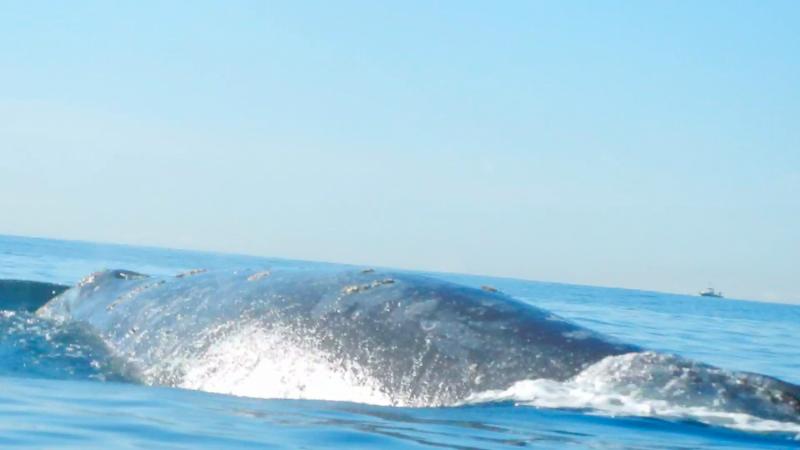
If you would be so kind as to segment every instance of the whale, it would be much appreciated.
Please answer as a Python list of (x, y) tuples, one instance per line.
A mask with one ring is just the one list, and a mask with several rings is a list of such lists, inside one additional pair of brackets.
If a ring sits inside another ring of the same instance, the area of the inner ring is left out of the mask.
[[(112, 347), (139, 368), (157, 367), (165, 358), (187, 357), (185, 345), (206, 348), (237, 327), (281, 334), (283, 342), (301, 341), (335, 365), (355, 365), (397, 403), (420, 404), (448, 404), (464, 398), (472, 392), (505, 387), (518, 380), (531, 377), (565, 380), (606, 356), (639, 351), (637, 347), (613, 341), (593, 333), (541, 309), (526, 305), (501, 293), (470, 288), (417, 275), (366, 270), (324, 271), (274, 269), (267, 271), (246, 270), (197, 272), (175, 277), (152, 277), (120, 269), (94, 274), (38, 310), (41, 316), (82, 321), (94, 327)], [(149, 383), (178, 385), (185, 374), (178, 369), (147, 372)], [(221, 330), (211, 337), (208, 330)]]
[(800, 423), (800, 387), (766, 375), (732, 372), (672, 355), (659, 354), (597, 333), (491, 287), (473, 288), (409, 272), (351, 268), (272, 268), (195, 271), (172, 276), (152, 276), (122, 269), (97, 272), (43, 304), (35, 313), (46, 320), (80, 322), (98, 334), (135, 380), (147, 384), (188, 388), (256, 397), (317, 398), (406, 406), (454, 406), (472, 402), (488, 393), (501, 393), (532, 379), (563, 384), (598, 376), (614, 381), (616, 387), (629, 390), (690, 407), (708, 407), (770, 419)]

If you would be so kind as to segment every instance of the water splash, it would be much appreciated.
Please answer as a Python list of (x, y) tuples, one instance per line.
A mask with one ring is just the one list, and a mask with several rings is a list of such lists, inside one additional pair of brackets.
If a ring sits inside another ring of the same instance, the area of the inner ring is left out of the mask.
[(512, 401), (520, 405), (553, 408), (581, 409), (609, 415), (653, 417), (681, 420), (692, 420), (712, 425), (751, 431), (793, 433), (800, 437), (800, 408), (796, 398), (786, 398), (796, 388), (773, 378), (755, 374), (728, 371), (675, 356), (650, 352), (643, 352), (608, 357), (589, 367), (571, 379), (563, 382), (544, 379), (521, 380), (504, 390), (490, 390), (471, 395), (462, 404), (470, 404)]
[(391, 405), (393, 401), (367, 373), (362, 367), (343, 361), (338, 361), (333, 356), (314, 350), (314, 343), (283, 327), (268, 330), (252, 324), (246, 324), (228, 332), (197, 356), (185, 355), (177, 358), (182, 362), (183, 376), (178, 387), (240, 396), (264, 398), (333, 400), (383, 405)]
[(82, 325), (75, 323), (60, 323), (38, 317), (23, 311), (12, 311), (2, 310), (0, 317), (0, 375), (69, 379), (93, 379), (103, 381), (124, 381), (130, 379), (130, 373), (125, 364), (112, 356), (107, 346), (98, 336)]

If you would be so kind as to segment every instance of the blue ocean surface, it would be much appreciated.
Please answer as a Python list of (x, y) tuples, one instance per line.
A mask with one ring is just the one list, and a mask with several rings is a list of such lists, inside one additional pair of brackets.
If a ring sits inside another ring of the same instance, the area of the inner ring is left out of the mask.
[[(615, 340), (654, 351), (635, 357), (624, 355), (607, 358), (568, 380), (526, 379), (503, 390), (476, 392), (460, 404), (413, 406), (381, 401), (352, 386), (335, 385), (335, 391), (326, 389), (329, 379), (310, 377), (298, 392), (296, 379), (265, 376), (261, 382), (240, 375), (237, 360), (257, 351), (258, 338), (238, 340), (216, 352), (197, 353), (210, 360), (181, 361), (202, 378), (172, 386), (126, 375), (125, 354), (90, 327), (72, 321), (58, 321), (14, 305), (14, 299), (0, 298), (0, 445), (4, 448), (319, 448), (538, 448), (735, 449), (800, 447), (800, 416), (782, 404), (782, 394), (754, 383), (762, 378), (737, 376), (741, 371), (761, 374), (800, 385), (800, 306), (464, 275), (429, 273), (429, 277), (489, 291), (496, 290)], [(217, 271), (255, 269), (340, 270), (340, 265), (245, 256), (6, 236), (0, 236), (0, 280), (25, 280), (75, 286), (93, 272), (108, 269), (124, 269), (169, 278), (198, 269)], [(728, 408), (737, 383), (757, 386), (754, 396), (766, 395), (768, 406)], [(294, 350), (273, 361), (257, 361), (275, 367), (291, 365), (293, 377), (304, 375), (295, 368), (313, 365), (316, 356)], [(702, 385), (710, 392), (685, 392), (685, 387)], [(712, 365), (686, 368), (685, 359)], [(198, 320), (188, 313), (183, 321)]]

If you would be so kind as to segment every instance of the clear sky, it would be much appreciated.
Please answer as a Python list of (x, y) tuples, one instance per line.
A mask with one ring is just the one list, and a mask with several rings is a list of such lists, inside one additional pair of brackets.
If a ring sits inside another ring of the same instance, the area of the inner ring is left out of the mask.
[(270, 256), (519, 277), (530, 279), (693, 293), (710, 283), (735, 297), (800, 303), (800, 2), (756, 1), (585, 2), (403, 1), (392, 2), (204, 2), (2, 2), (0, 16), (0, 233), (238, 252)]

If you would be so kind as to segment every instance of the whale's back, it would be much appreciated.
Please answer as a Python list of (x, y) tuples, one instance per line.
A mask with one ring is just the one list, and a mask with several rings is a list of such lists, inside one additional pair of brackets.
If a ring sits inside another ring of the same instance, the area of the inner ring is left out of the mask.
[(260, 344), (249, 342), (253, 352), (277, 354), (287, 349), (324, 359), (324, 364), (345, 371), (358, 384), (371, 385), (392, 403), (428, 405), (457, 403), (475, 392), (506, 387), (516, 381), (532, 378), (565, 380), (605, 357), (639, 350), (634, 346), (618, 343), (562, 319), (546, 311), (515, 300), (499, 292), (489, 292), (411, 274), (373, 271), (244, 270), (196, 273), (181, 277), (153, 278), (121, 270), (97, 274), (41, 309), (44, 315), (67, 317), (87, 322), (99, 330), (112, 346), (142, 367), (149, 383), (177, 385), (185, 383), (194, 363), (207, 360), (219, 347), (244, 338), (243, 334), (262, 336)]

